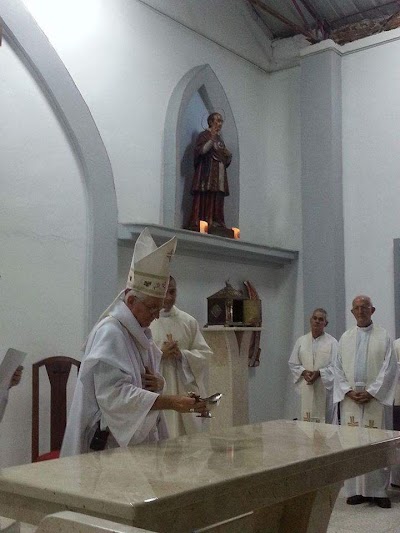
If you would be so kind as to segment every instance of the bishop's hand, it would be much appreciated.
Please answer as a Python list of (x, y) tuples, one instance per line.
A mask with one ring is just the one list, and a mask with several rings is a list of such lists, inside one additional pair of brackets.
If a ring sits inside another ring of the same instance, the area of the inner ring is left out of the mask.
[(164, 386), (164, 382), (162, 378), (154, 373), (145, 365), (145, 372), (142, 376), (142, 386), (143, 388), (152, 392), (158, 392), (162, 390)]
[(173, 396), (173, 410), (183, 413), (193, 413), (195, 412), (204, 415), (208, 412), (206, 404), (203, 400), (199, 400), (193, 397), (183, 396)]

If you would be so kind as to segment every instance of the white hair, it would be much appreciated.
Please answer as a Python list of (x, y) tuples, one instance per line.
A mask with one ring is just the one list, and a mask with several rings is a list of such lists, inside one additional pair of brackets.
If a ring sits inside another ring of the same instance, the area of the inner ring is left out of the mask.
[[(135, 289), (131, 289), (125, 294), (124, 298), (124, 302), (127, 303), (129, 297), (133, 296), (134, 298), (139, 300), (143, 302), (145, 300), (152, 297), (150, 295), (143, 293)], [(162, 300), (164, 298), (158, 298)]]
[(124, 302), (127, 303), (128, 299), (132, 296), (137, 299), (142, 300), (146, 298), (146, 296), (145, 294), (140, 292), (135, 289), (130, 289), (124, 296)]

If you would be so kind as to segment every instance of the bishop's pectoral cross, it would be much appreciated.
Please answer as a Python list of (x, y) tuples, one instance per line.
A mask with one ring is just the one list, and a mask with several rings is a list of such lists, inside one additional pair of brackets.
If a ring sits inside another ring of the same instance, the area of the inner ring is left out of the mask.
[(377, 426), (374, 425), (374, 420), (372, 419), (373, 420), (369, 420), (369, 424), (364, 426), (366, 427), (364, 428), (373, 428), (377, 429)]
[(355, 418), (354, 416), (350, 416), (350, 423), (349, 421), (347, 425), (353, 427), (357, 427), (359, 426), (359, 422), (357, 422), (354, 420)]
[(311, 412), (306, 412), (306, 416), (303, 419), (303, 421), (311, 422)]

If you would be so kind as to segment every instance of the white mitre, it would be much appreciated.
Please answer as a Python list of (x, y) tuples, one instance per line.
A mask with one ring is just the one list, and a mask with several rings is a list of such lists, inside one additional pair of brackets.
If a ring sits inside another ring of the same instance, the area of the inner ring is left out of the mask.
[(136, 290), (143, 294), (153, 297), (163, 299), (166, 293), (169, 281), (170, 261), (175, 252), (177, 241), (175, 236), (159, 247), (157, 247), (147, 227), (141, 233), (136, 241), (130, 269), (126, 286), (127, 288)]
[[(163, 299), (166, 293), (169, 279), (169, 273), (170, 261), (175, 251), (177, 242), (176, 236), (172, 238), (158, 248), (153, 239), (148, 228), (145, 228), (139, 236), (135, 244), (131, 265), (125, 290), (123, 289), (101, 315), (96, 322), (96, 324), (109, 314), (110, 311), (118, 300), (122, 299), (126, 289), (134, 289), (141, 293), (158, 298)], [(82, 348), (84, 349), (86, 345), (86, 341)]]

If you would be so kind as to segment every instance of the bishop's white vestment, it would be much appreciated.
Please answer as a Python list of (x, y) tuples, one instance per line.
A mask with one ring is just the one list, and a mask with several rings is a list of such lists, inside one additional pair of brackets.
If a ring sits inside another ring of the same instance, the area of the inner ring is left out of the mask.
[[(355, 326), (343, 334), (339, 342), (339, 348), (335, 371), (334, 401), (340, 402), (341, 425), (356, 427), (390, 429), (388, 419), (385, 415), (385, 406), (392, 408), (397, 380), (397, 361), (392, 342), (386, 330), (372, 323), (369, 327), (362, 328)], [(385, 468), (345, 481), (346, 496), (361, 495), (365, 497), (387, 497), (386, 489), (389, 482), (389, 469)], [(374, 398), (364, 404), (358, 404), (344, 395), (351, 390), (369, 392)], [(358, 438), (358, 433), (354, 433), (355, 442)]]
[(102, 429), (109, 428), (110, 432), (108, 446), (127, 446), (167, 438), (168, 434), (162, 411), (150, 410), (159, 394), (142, 388), (142, 376), (147, 366), (154, 374), (159, 374), (159, 368), (161, 353), (154, 343), (149, 329), (141, 327), (124, 302), (119, 299), (106, 316), (95, 326), (89, 336), (81, 366), (69, 415), (61, 453), (61, 457), (88, 452), (90, 443), (99, 421)]
[[(165, 394), (174, 395), (185, 395), (189, 392), (194, 392), (202, 397), (207, 397), (209, 357), (213, 354), (200, 331), (197, 320), (187, 313), (173, 306), (169, 312), (165, 311), (160, 311), (160, 318), (152, 322), (151, 329), (154, 341), (160, 348), (167, 339), (167, 335), (172, 335), (173, 340), (177, 341), (182, 356), (180, 360), (176, 359), (173, 360), (162, 358), (160, 371), (166, 381)], [(197, 432), (203, 430), (205, 420), (193, 414), (191, 415), (183, 414), (173, 411), (169, 411), (165, 413), (169, 433), (171, 437)]]
[[(335, 338), (327, 333), (325, 333), (314, 339), (311, 332), (299, 338), (296, 342), (289, 360), (289, 366), (300, 397), (301, 411), (301, 421), (310, 421), (333, 424), (337, 423), (337, 404), (333, 404), (333, 385), (334, 379), (333, 366), (333, 362), (336, 357), (338, 344)], [(320, 371), (320, 378), (315, 381), (313, 385), (309, 385), (301, 375), (304, 370)]]

